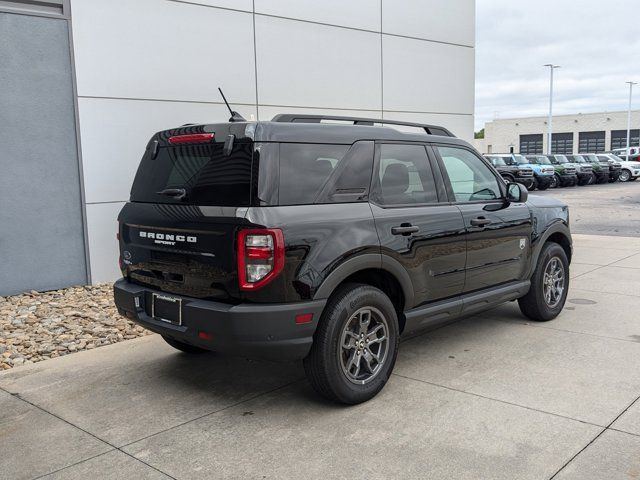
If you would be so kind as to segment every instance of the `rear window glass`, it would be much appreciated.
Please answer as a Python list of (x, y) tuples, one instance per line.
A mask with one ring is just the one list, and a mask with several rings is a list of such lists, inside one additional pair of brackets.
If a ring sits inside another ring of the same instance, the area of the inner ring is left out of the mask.
[(314, 203), (332, 173), (344, 157), (350, 146), (346, 145), (314, 144), (305, 144), (283, 143), (280, 147), (279, 174), (279, 205), (291, 205), (310, 204)]
[[(222, 142), (204, 145), (188, 145), (161, 147), (155, 159), (146, 153), (137, 172), (131, 191), (131, 202), (171, 203), (218, 206), (248, 206), (250, 201), (251, 168), (252, 158), (252, 143), (236, 143), (229, 155), (224, 155)], [(160, 194), (171, 189), (184, 189), (185, 198), (180, 199), (175, 196)]]

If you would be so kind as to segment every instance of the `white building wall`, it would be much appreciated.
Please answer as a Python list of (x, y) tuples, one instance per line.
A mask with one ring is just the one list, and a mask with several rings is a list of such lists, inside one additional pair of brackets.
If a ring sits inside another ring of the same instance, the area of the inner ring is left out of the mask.
[[(498, 119), (485, 124), (485, 138), (483, 142), (475, 142), (476, 147), (483, 153), (508, 153), (513, 145), (515, 154), (519, 152), (520, 142), (520, 135), (533, 134), (543, 134), (544, 152), (547, 153), (547, 117), (528, 117), (522, 118)], [(574, 153), (578, 154), (579, 132), (605, 131), (605, 148), (609, 151), (611, 144), (611, 130), (627, 130), (627, 112), (623, 111), (553, 116), (552, 122), (553, 133), (573, 133), (573, 145)], [(632, 112), (631, 128), (637, 130), (640, 126), (640, 109)]]
[(278, 113), (305, 112), (390, 118), (444, 125), (459, 137), (469, 140), (473, 138), (475, 0), (254, 0), (71, 0), (72, 19), (91, 269), (93, 282), (114, 280), (119, 274), (117, 266), (116, 215), (129, 196), (130, 186), (145, 145), (153, 132), (187, 123), (226, 121), (228, 114), (216, 89), (221, 85), (230, 103), (246, 118), (268, 120)]

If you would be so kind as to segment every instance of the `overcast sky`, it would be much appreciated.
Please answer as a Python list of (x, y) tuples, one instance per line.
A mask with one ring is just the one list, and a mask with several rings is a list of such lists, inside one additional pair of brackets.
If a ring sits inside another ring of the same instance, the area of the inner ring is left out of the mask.
[[(628, 86), (624, 82), (630, 80), (640, 81), (640, 0), (477, 0), (476, 75), (475, 130), (496, 117), (505, 118), (521, 116), (544, 115), (548, 114), (549, 72), (543, 65), (549, 63), (559, 64), (563, 67), (555, 70), (554, 95), (554, 114), (626, 110), (628, 103)], [(634, 108), (640, 109), (640, 84), (634, 88)]]

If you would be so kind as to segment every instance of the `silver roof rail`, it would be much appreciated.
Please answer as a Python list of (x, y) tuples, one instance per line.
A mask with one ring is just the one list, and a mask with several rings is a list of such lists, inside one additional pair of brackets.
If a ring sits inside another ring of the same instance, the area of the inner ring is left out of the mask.
[(272, 118), (272, 122), (295, 123), (320, 123), (325, 120), (352, 122), (353, 125), (366, 126), (372, 126), (375, 124), (382, 124), (406, 126), (420, 128), (424, 130), (427, 134), (452, 137), (456, 137), (449, 130), (441, 126), (385, 119), (376, 119), (345, 116), (322, 115), (300, 114), (279, 114)]

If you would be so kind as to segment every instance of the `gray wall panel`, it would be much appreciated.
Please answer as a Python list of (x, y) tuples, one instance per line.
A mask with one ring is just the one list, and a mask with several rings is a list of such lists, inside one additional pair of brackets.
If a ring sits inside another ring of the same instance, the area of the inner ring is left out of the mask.
[(77, 154), (68, 30), (67, 20), (4, 13), (0, 13), (0, 282), (0, 296), (27, 290), (46, 290), (87, 282), (86, 274), (78, 161)]

